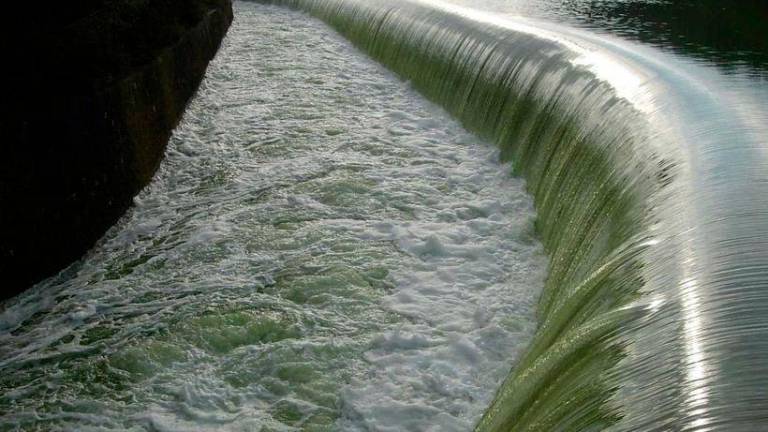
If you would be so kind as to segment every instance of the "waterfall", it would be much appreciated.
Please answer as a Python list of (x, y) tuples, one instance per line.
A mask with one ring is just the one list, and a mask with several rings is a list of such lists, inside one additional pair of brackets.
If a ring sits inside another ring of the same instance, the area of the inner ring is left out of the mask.
[(539, 326), (533, 342), (511, 370), (476, 429), (480, 431), (643, 430), (753, 430), (768, 419), (768, 245), (768, 115), (755, 99), (709, 84), (707, 71), (667, 61), (650, 50), (521, 19), (507, 19), (431, 1), (288, 0), (273, 2), (304, 10), (326, 22), (364, 51), (408, 81), (426, 97), (444, 107), (469, 130), (498, 145), (503, 158), (511, 160), (536, 202), (538, 231), (550, 258), (549, 276), (538, 307)]

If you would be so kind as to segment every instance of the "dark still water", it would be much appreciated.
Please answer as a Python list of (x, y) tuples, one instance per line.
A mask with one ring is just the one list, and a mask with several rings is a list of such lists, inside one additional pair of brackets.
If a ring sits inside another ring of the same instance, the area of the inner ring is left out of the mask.
[(634, 40), (720, 66), (726, 72), (754, 75), (765, 79), (768, 73), (768, 2), (763, 0), (724, 1), (718, 0), (570, 0), (563, 1), (489, 0), (475, 1), (449, 0), (453, 3), (489, 10), (499, 13), (525, 16), (560, 22), (587, 29), (614, 34), (630, 40)]

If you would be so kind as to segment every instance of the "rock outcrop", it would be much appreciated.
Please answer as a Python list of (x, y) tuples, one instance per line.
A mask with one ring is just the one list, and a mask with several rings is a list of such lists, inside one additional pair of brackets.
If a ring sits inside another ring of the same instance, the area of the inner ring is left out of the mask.
[(93, 0), (75, 3), (63, 2), (59, 12), (39, 14), (16, 33), (20, 42), (5, 51), (11, 71), (0, 114), (0, 235), (0, 298), (9, 298), (81, 257), (130, 206), (133, 198), (151, 179), (162, 158), (167, 141), (204, 74), (232, 20), (231, 0)]

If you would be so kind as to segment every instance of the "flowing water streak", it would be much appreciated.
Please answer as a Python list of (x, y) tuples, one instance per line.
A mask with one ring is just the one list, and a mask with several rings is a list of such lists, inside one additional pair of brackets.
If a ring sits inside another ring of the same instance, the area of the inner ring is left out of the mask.
[(81, 262), (3, 305), (0, 315), (0, 430), (185, 431), (469, 430), (492, 398), (495, 385), (506, 376), (509, 358), (517, 357), (532, 335), (535, 299), (543, 283), (546, 261), (533, 229), (534, 212), (521, 180), (509, 177), (509, 166), (498, 163), (498, 151), (475, 137), (379, 65), (371, 61), (320, 22), (285, 8), (237, 2), (235, 22), (168, 148), (168, 154), (152, 184), (136, 198), (136, 205)]
[(550, 256), (551, 268), (539, 307), (540, 327), (526, 355), (519, 361), (476, 429), (480, 430), (757, 430), (768, 421), (768, 235), (768, 116), (764, 107), (768, 92), (749, 78), (723, 77), (714, 71), (636, 45), (552, 25), (498, 17), (433, 1), (284, 0), (279, 3), (306, 10), (325, 21), (462, 121), (466, 127), (497, 143), (524, 176), (537, 204), (539, 231)]

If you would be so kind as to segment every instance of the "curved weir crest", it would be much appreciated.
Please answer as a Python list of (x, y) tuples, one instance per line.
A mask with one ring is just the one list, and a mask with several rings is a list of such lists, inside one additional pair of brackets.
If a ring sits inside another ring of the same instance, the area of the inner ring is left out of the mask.
[(546, 287), (539, 304), (539, 328), (528, 350), (514, 367), (476, 429), (480, 431), (525, 430), (701, 430), (752, 431), (768, 422), (768, 233), (768, 116), (763, 106), (766, 94), (759, 87), (753, 96), (746, 95), (749, 82), (733, 92), (712, 72), (631, 44), (522, 20), (507, 20), (434, 1), (393, 1), (383, 4), (354, 0), (286, 0), (275, 2), (304, 10), (322, 19), (463, 122), (466, 128), (496, 143), (526, 181), (538, 211), (537, 227), (551, 260)]

